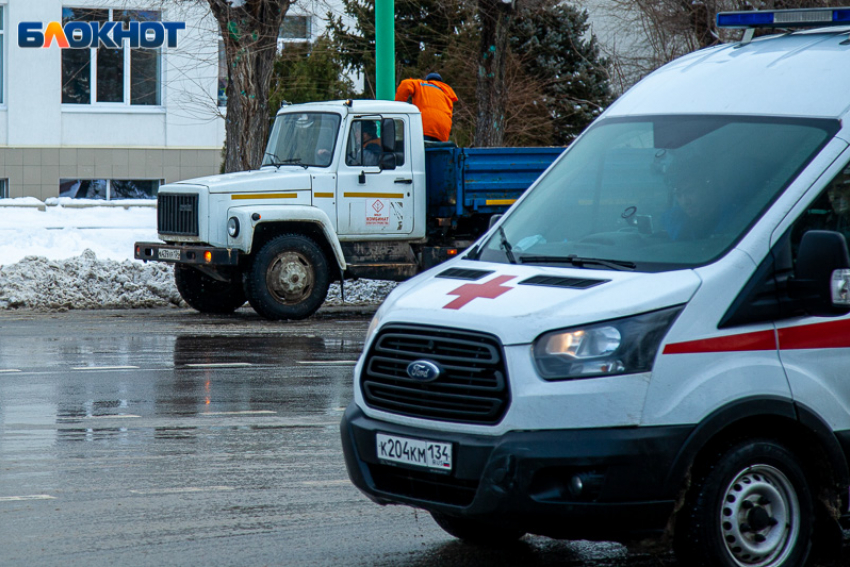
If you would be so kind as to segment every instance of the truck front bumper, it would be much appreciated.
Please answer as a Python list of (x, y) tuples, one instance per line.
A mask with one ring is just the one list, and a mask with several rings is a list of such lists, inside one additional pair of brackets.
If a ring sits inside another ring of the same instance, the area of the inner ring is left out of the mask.
[[(496, 437), (442, 432), (397, 425), (369, 418), (352, 402), (341, 421), (342, 444), (349, 475), (353, 483), (371, 499), (380, 504), (406, 504), (427, 510), (519, 529), (525, 532), (563, 539), (587, 539), (623, 541), (660, 535), (664, 531), (673, 510), (680, 482), (669, 485), (667, 476), (675, 458), (693, 428), (689, 426), (512, 432)], [(375, 435), (380, 433), (410, 438), (451, 443), (454, 462), (450, 474), (395, 465), (380, 460), (377, 455)]]
[(134, 256), (136, 260), (165, 262), (179, 264), (186, 264), (202, 266), (235, 266), (239, 264), (241, 251), (234, 249), (227, 249), (197, 245), (172, 245), (159, 242), (136, 242), (134, 246)]

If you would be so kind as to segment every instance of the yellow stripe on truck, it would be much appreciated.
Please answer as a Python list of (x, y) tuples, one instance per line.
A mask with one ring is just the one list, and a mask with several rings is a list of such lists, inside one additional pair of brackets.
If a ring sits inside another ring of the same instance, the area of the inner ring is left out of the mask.
[(335, 193), (331, 192), (316, 192), (318, 193), (314, 193), (314, 197), (319, 198), (333, 198)]
[(402, 193), (379, 193), (357, 192), (346, 192), (343, 197), (350, 198), (372, 198), (395, 199), (402, 199), (405, 195)]
[(493, 200), (485, 200), (486, 205), (490, 206), (501, 205), (511, 205), (515, 203), (517, 199), (497, 199)]
[(290, 193), (272, 193), (250, 194), (237, 194), (231, 195), (231, 200), (238, 200), (269, 199), (283, 199), (296, 198), (298, 197), (297, 193), (294, 192)]

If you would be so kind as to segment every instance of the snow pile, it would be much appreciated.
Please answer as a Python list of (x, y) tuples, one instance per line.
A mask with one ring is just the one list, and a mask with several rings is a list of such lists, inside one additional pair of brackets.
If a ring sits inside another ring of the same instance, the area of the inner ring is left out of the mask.
[[(61, 311), (73, 309), (116, 309), (176, 306), (186, 307), (179, 295), (173, 277), (173, 268), (167, 264), (130, 261), (98, 260), (94, 252), (87, 250), (81, 256), (60, 260), (50, 260), (43, 257), (29, 256), (12, 265), (0, 267), (0, 309), (22, 309)], [(331, 286), (326, 303), (332, 305), (362, 305), (379, 304), (397, 284), (392, 282), (360, 280), (345, 283), (345, 303), (342, 302), (339, 283)]]
[[(46, 310), (148, 308), (186, 305), (181, 299), (175, 285), (172, 266), (156, 262), (144, 263), (133, 259), (133, 243), (137, 241), (156, 241), (156, 209), (147, 203), (49, 199), (46, 203), (30, 198), (0, 200), (0, 310), (17, 309)], [(345, 303), (342, 302), (339, 283), (331, 285), (326, 303), (332, 305), (378, 305), (396, 285), (392, 282), (360, 280), (344, 282)]]
[(360, 304), (358, 305), (380, 304), (398, 284), (396, 282), (376, 280), (367, 280), (363, 279), (355, 281), (346, 281), (344, 284), (345, 303), (342, 302), (340, 291), (340, 285), (337, 283), (331, 285), (328, 294), (326, 304), (337, 305)]
[(152, 263), (107, 260), (99, 260), (91, 250), (86, 250), (81, 256), (60, 260), (51, 260), (44, 257), (29, 256), (14, 264), (0, 268), (0, 309), (21, 308), (44, 310), (91, 309), (102, 308), (108, 309), (154, 307), (180, 304), (181, 300), (173, 280), (173, 270), (168, 266)]

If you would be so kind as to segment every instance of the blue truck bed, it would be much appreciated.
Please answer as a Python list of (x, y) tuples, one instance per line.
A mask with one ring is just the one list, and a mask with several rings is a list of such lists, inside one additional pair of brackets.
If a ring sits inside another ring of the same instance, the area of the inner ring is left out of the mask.
[(458, 219), (475, 215), (489, 215), (504, 212), (540, 175), (565, 149), (560, 147), (516, 148), (481, 148), (425, 147), (428, 216)]

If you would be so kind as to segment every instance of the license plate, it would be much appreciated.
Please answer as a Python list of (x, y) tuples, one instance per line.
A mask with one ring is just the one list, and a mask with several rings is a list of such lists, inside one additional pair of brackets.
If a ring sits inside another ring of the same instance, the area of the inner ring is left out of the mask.
[(400, 437), (377, 433), (376, 438), (377, 455), (380, 460), (389, 461), (449, 472), (452, 468), (452, 444), (432, 441)]
[(164, 249), (160, 248), (158, 251), (158, 259), (180, 261), (180, 250), (172, 249)]

